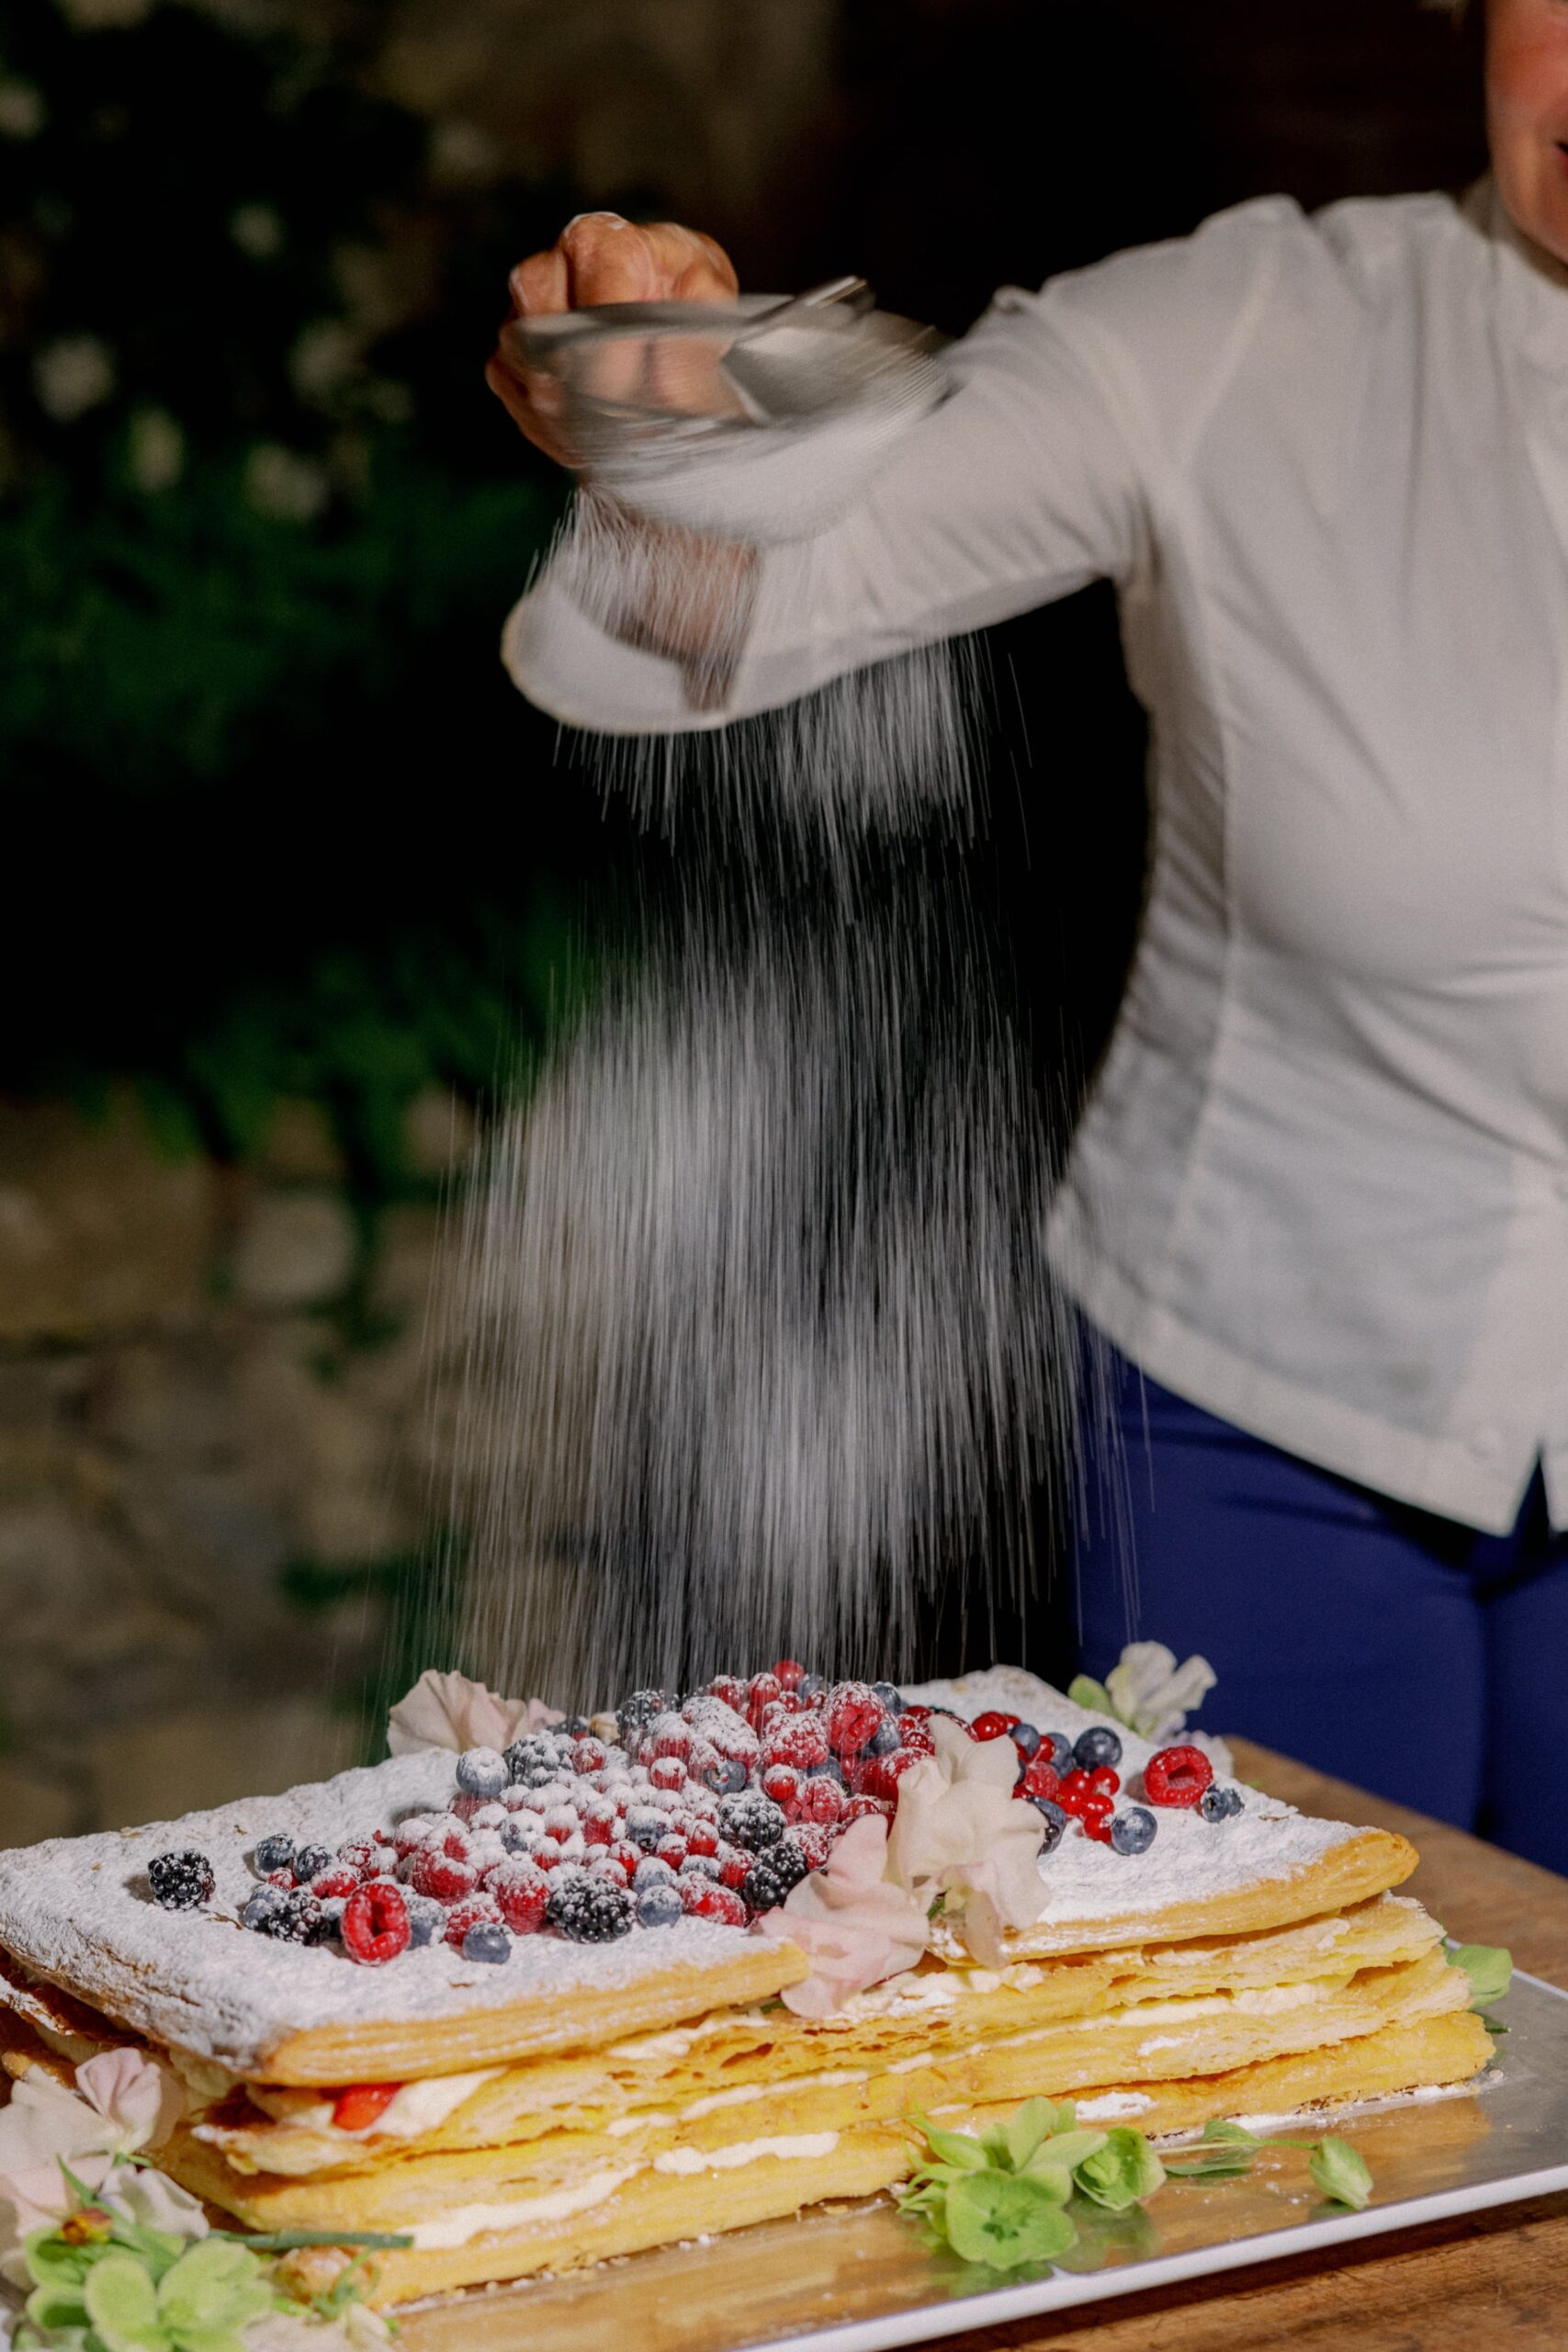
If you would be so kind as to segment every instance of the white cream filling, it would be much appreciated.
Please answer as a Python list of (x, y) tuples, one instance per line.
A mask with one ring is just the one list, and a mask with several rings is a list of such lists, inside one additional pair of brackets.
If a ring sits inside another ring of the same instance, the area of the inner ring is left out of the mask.
[(836, 2087), (863, 2083), (868, 2079), (867, 2069), (829, 2071), (794, 2078), (782, 2078), (775, 2082), (737, 2086), (694, 2101), (680, 2111), (682, 2120), (691, 2120), (724, 2109), (750, 2103), (766, 2097), (786, 2098), (809, 2089)]
[(477, 2236), (559, 2222), (605, 2201), (640, 2168), (634, 2166), (603, 2170), (577, 2185), (542, 2196), (496, 2204), (477, 2203), (457, 2209), (440, 2219), (417, 2224), (412, 2232), (414, 2247), (423, 2250), (446, 2249), (465, 2245)]
[(834, 2152), (840, 2137), (837, 2131), (814, 2133), (758, 2139), (711, 2151), (680, 2148), (665, 2151), (654, 2158), (654, 2170), (686, 2177), (712, 2170), (738, 2169), (769, 2155), (784, 2161), (821, 2159)]

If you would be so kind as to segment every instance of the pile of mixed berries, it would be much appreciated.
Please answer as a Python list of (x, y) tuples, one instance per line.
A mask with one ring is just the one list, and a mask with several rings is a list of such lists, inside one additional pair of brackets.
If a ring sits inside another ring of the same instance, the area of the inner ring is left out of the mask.
[[(892, 1820), (900, 1777), (933, 1748), (931, 1708), (907, 1702), (891, 1684), (825, 1680), (788, 1660), (747, 1680), (722, 1676), (683, 1700), (652, 1689), (637, 1692), (598, 1728), (580, 1717), (521, 1737), (502, 1753), (480, 1747), (457, 1757), (455, 1792), (444, 1812), (416, 1814), (331, 1851), (276, 1835), (262, 1838), (251, 1856), (258, 1882), (240, 1914), (245, 1928), (298, 1944), (337, 1942), (353, 1961), (378, 1966), (415, 1947), (445, 1940), (470, 1962), (504, 1962), (516, 1938), (542, 1931), (592, 1944), (693, 1916), (739, 1928), (782, 1905), (796, 1883), (824, 1864), (842, 1830), (870, 1814)], [(1049, 1852), (1076, 1818), (1085, 1834), (1130, 1855), (1145, 1850), (1156, 1832), (1155, 1815), (1141, 1805), (1115, 1814), (1121, 1742), (1110, 1729), (1090, 1728), (1076, 1742), (996, 1713), (963, 1725), (975, 1740), (1010, 1738), (1019, 1755), (1017, 1792), (1041, 1813)], [(1239, 1795), (1213, 1787), (1209, 1761), (1194, 1747), (1164, 1749), (1145, 1767), (1144, 1792), (1152, 1805), (1195, 1805), (1211, 1820), (1240, 1808)], [(214, 1875), (205, 1856), (193, 1850), (156, 1857), (148, 1872), (153, 1898), (171, 1908), (197, 1908), (212, 1900)]]

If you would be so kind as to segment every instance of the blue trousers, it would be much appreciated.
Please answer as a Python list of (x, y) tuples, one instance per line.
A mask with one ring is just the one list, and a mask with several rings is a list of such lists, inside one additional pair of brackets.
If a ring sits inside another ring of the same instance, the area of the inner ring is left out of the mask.
[(1130, 1638), (1154, 1639), (1208, 1658), (1219, 1679), (1203, 1714), (1207, 1727), (1244, 1735), (1568, 1874), (1568, 1534), (1551, 1533), (1539, 1474), (1512, 1532), (1491, 1536), (1390, 1499), (1303, 1462), (1186, 1402), (1113, 1354), (1099, 1383), (1100, 1409), (1083, 1413), (1084, 1496), (1074, 1547), (1083, 1667), (1101, 1678)]

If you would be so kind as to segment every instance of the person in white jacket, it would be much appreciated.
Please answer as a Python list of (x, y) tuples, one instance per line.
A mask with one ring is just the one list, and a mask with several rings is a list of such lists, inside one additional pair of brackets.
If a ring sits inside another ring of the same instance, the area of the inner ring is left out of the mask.
[[(1568, 0), (1489, 0), (1486, 47), (1493, 174), (1469, 195), (1344, 202), (1312, 219), (1282, 198), (1242, 205), (1186, 238), (998, 299), (954, 355), (957, 392), (907, 438), (853, 510), (808, 544), (745, 555), (691, 541), (680, 627), (653, 612), (616, 638), (547, 574), (511, 617), (505, 653), (523, 691), (572, 724), (637, 731), (707, 728), (785, 702), (852, 668), (1003, 618), (1107, 576), (1117, 584), (1130, 675), (1151, 719), (1152, 872), (1135, 967), (1054, 1209), (1053, 1261), (1091, 1329), (1111, 1344), (1131, 1458), (1121, 1508), (1089, 1511), (1077, 1544), (1085, 1664), (1102, 1672), (1129, 1632), (1117, 1546), (1131, 1537), (1140, 1629), (1213, 1661), (1231, 1725), (1568, 1870)], [(617, 299), (728, 298), (735, 277), (720, 249), (691, 231), (589, 215), (513, 273), (513, 300), (526, 313)], [(489, 379), (525, 434), (570, 460), (540, 389), (499, 351)], [(739, 612), (720, 707), (694, 707), (694, 639)]]

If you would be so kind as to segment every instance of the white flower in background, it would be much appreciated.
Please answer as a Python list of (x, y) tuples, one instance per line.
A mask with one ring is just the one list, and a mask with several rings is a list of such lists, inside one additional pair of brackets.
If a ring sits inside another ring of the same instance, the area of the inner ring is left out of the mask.
[(230, 232), (234, 243), (252, 259), (264, 260), (275, 257), (282, 249), (285, 240), (283, 221), (273, 207), (261, 202), (252, 202), (240, 206), (231, 218)]
[(959, 1724), (933, 1715), (929, 1727), (937, 1751), (901, 1775), (888, 1851), (888, 1874), (927, 1906), (944, 1895), (944, 1917), (970, 1951), (990, 1968), (1003, 1963), (1002, 1928), (1032, 1925), (1043, 1908), (1043, 1895), (1038, 1863), (1044, 1826), (1033, 1805), (1014, 1797), (1019, 1756), (1010, 1738), (975, 1742)]
[(247, 458), (244, 478), (245, 496), (257, 511), (273, 518), (303, 524), (313, 520), (327, 504), (331, 486), (323, 466), (278, 444), (256, 444)]
[(137, 25), (150, 14), (155, 0), (56, 0), (61, 11), (78, 30), (121, 29)]
[(427, 161), (433, 183), (442, 188), (471, 187), (490, 184), (501, 175), (506, 160), (497, 138), (480, 125), (456, 118), (438, 120), (431, 130)]
[(360, 370), (362, 363), (357, 345), (351, 329), (341, 320), (327, 319), (314, 322), (301, 333), (289, 356), (289, 374), (299, 397), (317, 406), (328, 406)]
[(103, 2052), (75, 2069), (74, 2091), (35, 2068), (13, 2086), (9, 2103), (0, 2113), (0, 2277), (27, 2284), (20, 2260), (21, 2245), (31, 2232), (62, 2220), (74, 2200), (61, 2168), (62, 2158), (85, 2187), (137, 2222), (187, 2236), (205, 2235), (208, 2226), (200, 2203), (150, 2167), (129, 2165), (123, 2158), (164, 2143), (186, 2108), (183, 2094), (173, 2074), (134, 2049)]
[(152, 409), (138, 412), (130, 423), (128, 444), (128, 466), (133, 484), (145, 493), (154, 494), (168, 491), (178, 482), (184, 469), (186, 447), (183, 430), (165, 411)]
[(99, 339), (86, 333), (62, 337), (40, 349), (34, 360), (33, 374), (36, 395), (46, 413), (59, 423), (71, 423), (110, 398), (115, 388), (116, 371), (113, 355)]
[(41, 94), (31, 85), (19, 78), (0, 78), (0, 136), (24, 141), (33, 138), (44, 125), (47, 111)]
[(409, 1693), (390, 1709), (387, 1744), (392, 1756), (434, 1749), (449, 1749), (459, 1753), (479, 1746), (501, 1751), (521, 1736), (563, 1721), (563, 1714), (536, 1699), (524, 1701), (501, 1697), (462, 1674), (427, 1669)]
[(1116, 1715), (1141, 1736), (1161, 1744), (1183, 1729), (1189, 1713), (1197, 1710), (1217, 1679), (1205, 1658), (1196, 1655), (1179, 1666), (1174, 1653), (1162, 1644), (1146, 1642), (1128, 1644), (1105, 1683)]

